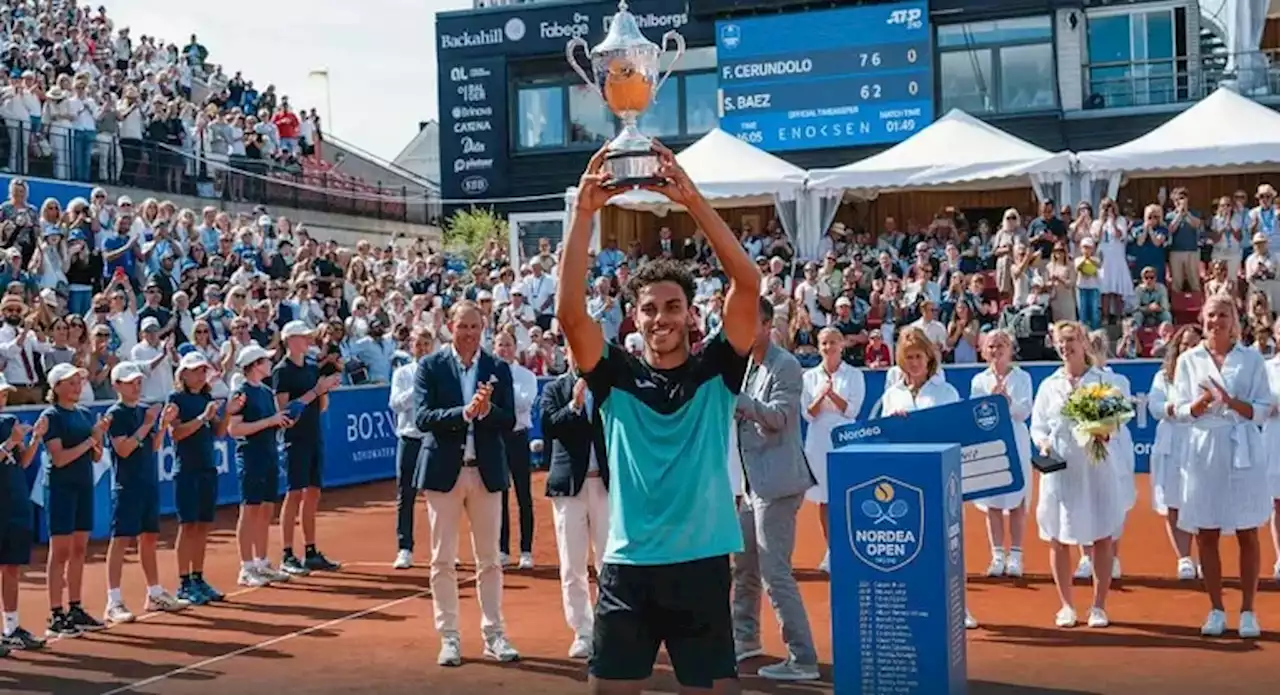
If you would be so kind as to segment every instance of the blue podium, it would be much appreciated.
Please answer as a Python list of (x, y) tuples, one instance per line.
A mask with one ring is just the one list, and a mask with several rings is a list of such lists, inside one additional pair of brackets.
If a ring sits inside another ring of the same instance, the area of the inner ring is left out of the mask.
[(830, 495), (830, 586), (836, 695), (963, 695), (967, 691), (961, 447), (951, 444), (858, 444), (830, 452), (827, 463)]

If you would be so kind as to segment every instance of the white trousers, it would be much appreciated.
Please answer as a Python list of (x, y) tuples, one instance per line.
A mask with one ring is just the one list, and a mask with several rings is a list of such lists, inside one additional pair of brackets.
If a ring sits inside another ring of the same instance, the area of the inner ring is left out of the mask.
[(588, 552), (593, 556), (597, 575), (601, 570), (604, 551), (608, 536), (609, 515), (607, 490), (599, 477), (587, 477), (578, 495), (571, 497), (552, 497), (554, 528), (558, 550), (563, 607), (567, 623), (577, 637), (590, 639), (593, 629), (593, 611), (588, 576)]
[(477, 597), (481, 612), (481, 629), (485, 639), (503, 633), (503, 619), (501, 610), (503, 571), (499, 561), (498, 546), (501, 505), (501, 493), (487, 491), (477, 469), (463, 467), (455, 486), (448, 492), (427, 491), (427, 504), (431, 533), (432, 557), (430, 575), (430, 586), (433, 596), (435, 626), (441, 637), (459, 637), (458, 614), (459, 597), (456, 566), (461, 520), (465, 512), (470, 527), (473, 552), (477, 566)]

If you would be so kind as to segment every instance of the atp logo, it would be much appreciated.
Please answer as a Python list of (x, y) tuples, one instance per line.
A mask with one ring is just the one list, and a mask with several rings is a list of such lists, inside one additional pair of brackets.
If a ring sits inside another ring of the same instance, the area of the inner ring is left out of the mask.
[(886, 23), (890, 25), (903, 25), (910, 29), (915, 29), (922, 28), (923, 10), (919, 8), (911, 8), (909, 9), (898, 9), (891, 12)]
[(855, 556), (870, 567), (886, 573), (897, 571), (910, 564), (920, 553), (924, 522), (924, 495), (922, 489), (887, 476), (880, 476), (846, 490), (847, 522), (850, 546)]

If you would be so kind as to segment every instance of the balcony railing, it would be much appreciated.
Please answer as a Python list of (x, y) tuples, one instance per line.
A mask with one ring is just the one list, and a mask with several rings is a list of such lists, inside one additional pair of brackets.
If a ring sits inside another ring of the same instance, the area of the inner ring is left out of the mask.
[(1256, 97), (1280, 96), (1280, 53), (1275, 50), (1240, 56), (1228, 71), (1229, 56), (1222, 54), (1207, 55), (1198, 63), (1186, 58), (1091, 64), (1084, 66), (1084, 109), (1091, 110), (1157, 106), (1193, 102), (1203, 98), (1225, 84), (1229, 84), (1245, 95)]
[(365, 183), (336, 172), (246, 157), (213, 158), (201, 157), (146, 140), (124, 140), (110, 134), (80, 133), (62, 128), (34, 128), (27, 121), (5, 120), (0, 128), (0, 172), (91, 185), (132, 187), (156, 192), (158, 196), (180, 194), (225, 201), (282, 206), (305, 210), (422, 224), (432, 223), (432, 212), (440, 204), (408, 188)]

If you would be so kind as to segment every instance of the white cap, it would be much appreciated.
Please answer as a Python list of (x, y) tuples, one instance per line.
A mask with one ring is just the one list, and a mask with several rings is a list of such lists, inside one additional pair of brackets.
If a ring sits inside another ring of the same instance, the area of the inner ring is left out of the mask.
[(143, 333), (154, 330), (159, 331), (161, 327), (157, 318), (150, 316), (148, 316), (141, 322), (140, 329)]
[(269, 351), (256, 344), (251, 344), (240, 351), (236, 359), (236, 366), (242, 369), (262, 359), (269, 359), (274, 355), (274, 351)]
[(283, 328), (281, 332), (281, 338), (286, 339), (293, 337), (308, 337), (312, 336), (314, 332), (304, 321), (299, 320), (295, 320), (287, 323)]
[(146, 375), (141, 368), (136, 362), (128, 361), (123, 361), (116, 365), (111, 372), (111, 378), (113, 382), (127, 382), (142, 378)]
[(184, 355), (180, 361), (176, 373), (179, 375), (185, 371), (201, 368), (211, 367), (210, 363), (205, 355), (197, 349)]
[(70, 363), (63, 363), (57, 365), (50, 369), (47, 375), (47, 380), (50, 386), (56, 386), (63, 381), (76, 375), (87, 376), (87, 371), (77, 367)]

